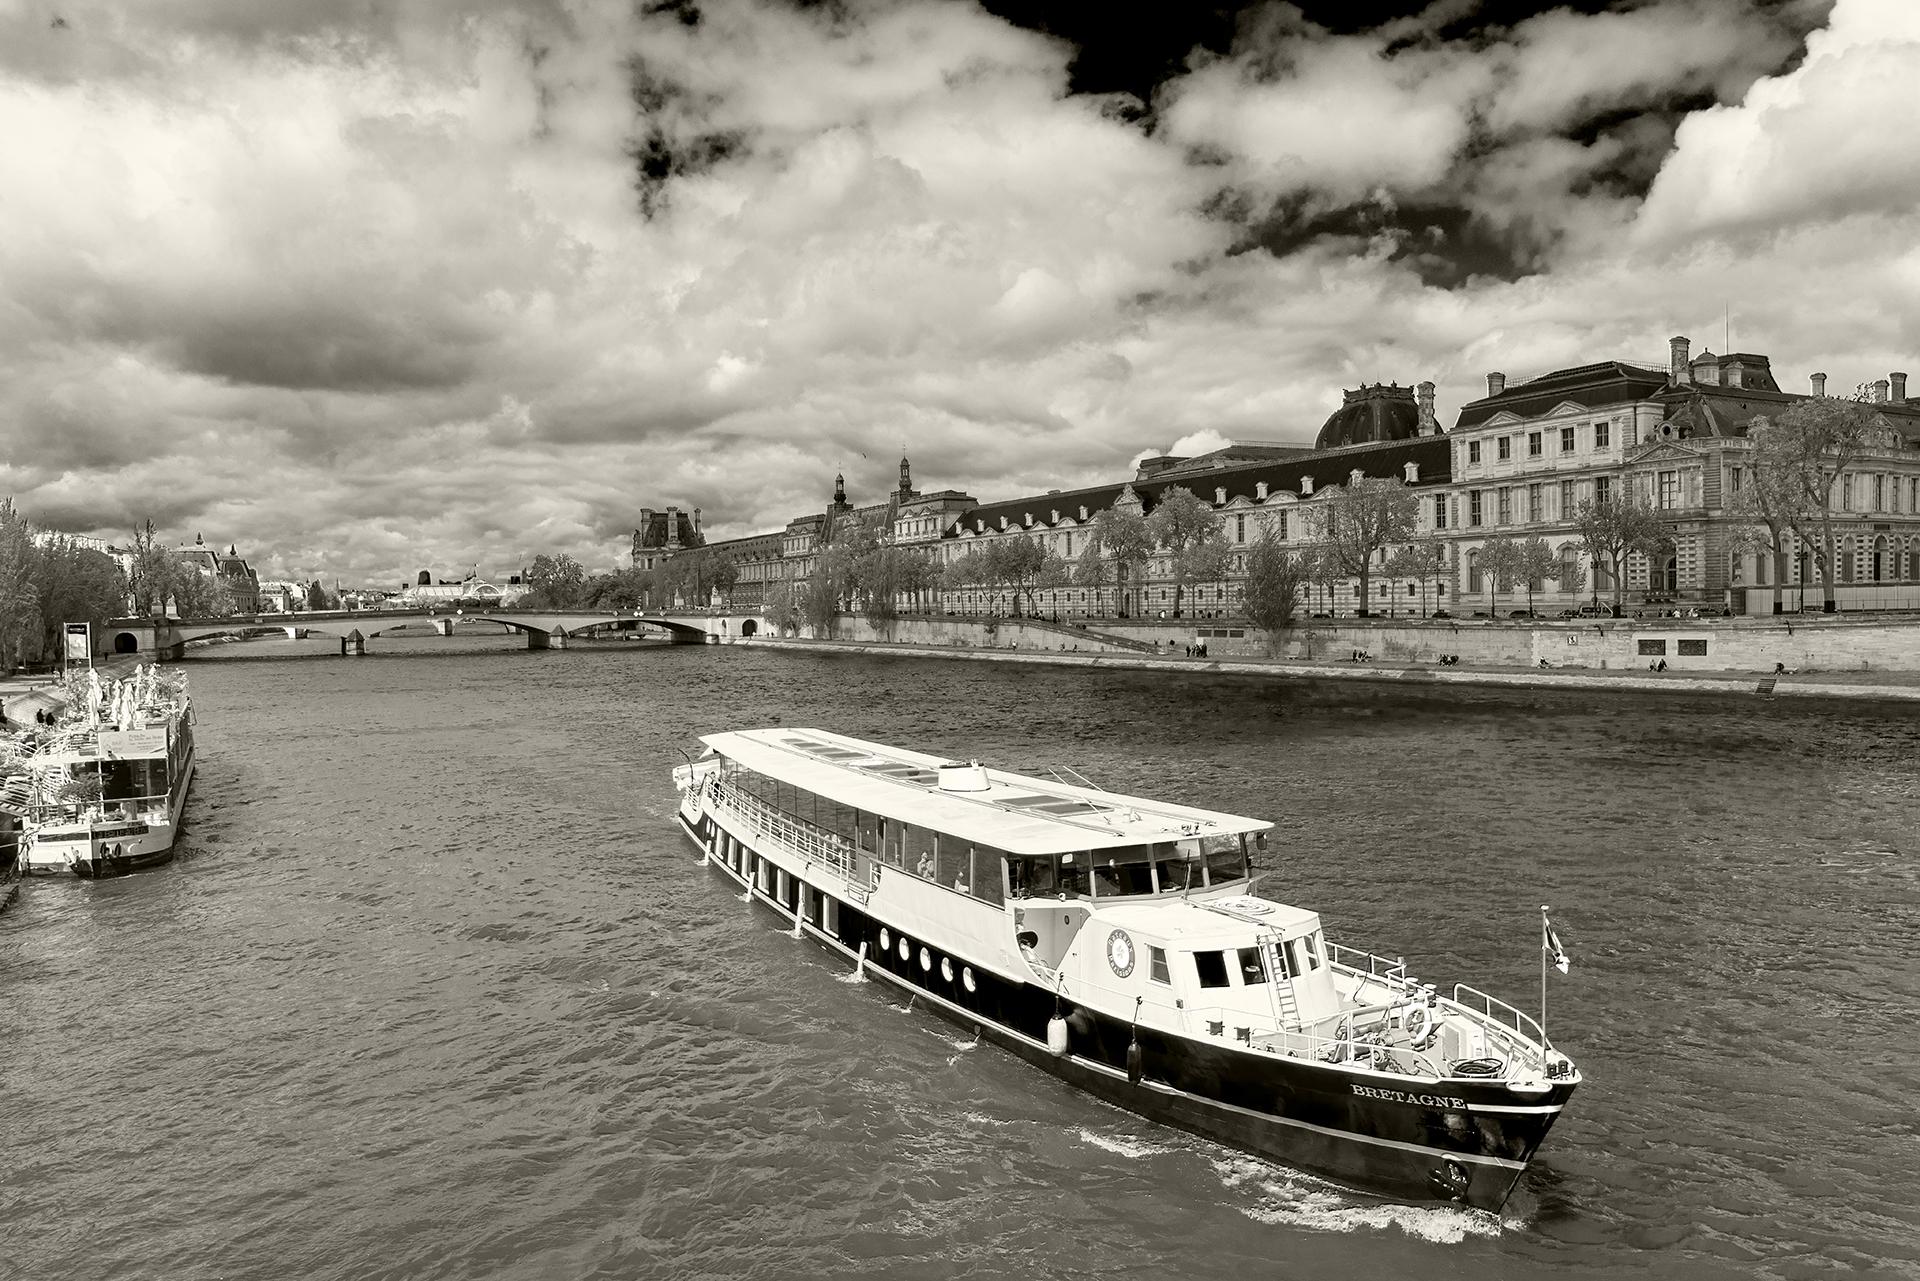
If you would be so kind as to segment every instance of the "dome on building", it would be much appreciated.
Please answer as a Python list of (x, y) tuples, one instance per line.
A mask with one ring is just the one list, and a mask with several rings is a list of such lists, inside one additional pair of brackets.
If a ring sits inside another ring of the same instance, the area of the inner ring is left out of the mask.
[(1325, 422), (1316, 440), (1315, 449), (1329, 449), (1349, 446), (1410, 440), (1421, 435), (1422, 414), (1413, 388), (1396, 385), (1365, 386), (1343, 392), (1344, 402)]

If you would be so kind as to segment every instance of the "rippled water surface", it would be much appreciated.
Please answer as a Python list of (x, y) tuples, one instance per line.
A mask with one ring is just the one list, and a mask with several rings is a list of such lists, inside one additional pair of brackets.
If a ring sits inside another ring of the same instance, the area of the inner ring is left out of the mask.
[[(1, 1276), (274, 1278), (873, 1277), (1796, 1277), (1919, 1276), (1920, 732), (1911, 709), (1492, 691), (1409, 691), (730, 648), (632, 647), (528, 654), (506, 639), (379, 641), (367, 659), (298, 656), (292, 643), (231, 646), (190, 660), (202, 766), (176, 863), (115, 882), (35, 881), (0, 919)], [(1539, 1001), (1537, 906), (1551, 902), (1575, 968), (1548, 989), (1549, 1029), (1589, 1077), (1503, 1217), (1377, 1202), (1114, 1110), (900, 1003), (734, 895), (675, 830), (668, 770), (697, 733), (775, 722), (820, 726), (1023, 770), (1070, 764), (1102, 784), (1278, 820), (1263, 892), (1322, 911), (1336, 940), (1406, 956), (1428, 982), (1471, 981), (1530, 1009)]]

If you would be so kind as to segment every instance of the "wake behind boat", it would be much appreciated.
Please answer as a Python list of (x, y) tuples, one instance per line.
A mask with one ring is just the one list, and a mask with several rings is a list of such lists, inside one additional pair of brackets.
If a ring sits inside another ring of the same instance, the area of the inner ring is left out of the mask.
[(124, 677), (101, 680), (96, 669), (74, 678), (63, 709), (52, 726), (23, 731), (14, 742), (4, 803), (21, 818), (20, 861), (27, 875), (72, 874), (86, 879), (123, 875), (171, 860), (194, 770), (193, 717), (184, 676), (148, 665)]
[(1410, 977), (1405, 964), (1328, 942), (1316, 913), (1253, 894), (1248, 847), (1263, 848), (1271, 823), (963, 764), (814, 729), (776, 728), (702, 736), (707, 755), (675, 769), (680, 824), (714, 863), (821, 943), (961, 1025), (1079, 1087), (1138, 1113), (1358, 1187), (1398, 1197), (1500, 1209), (1581, 1078), (1532, 1017), (1462, 983), (1448, 997)]

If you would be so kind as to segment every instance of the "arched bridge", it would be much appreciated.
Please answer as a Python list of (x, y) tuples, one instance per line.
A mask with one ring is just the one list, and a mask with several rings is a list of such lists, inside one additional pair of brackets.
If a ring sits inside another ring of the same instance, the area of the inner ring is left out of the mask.
[(643, 630), (663, 633), (675, 644), (724, 643), (762, 633), (766, 625), (756, 614), (736, 612), (528, 611), (509, 609), (476, 609), (450, 613), (420, 609), (396, 610), (315, 611), (292, 614), (262, 614), (213, 619), (130, 618), (111, 621), (102, 630), (98, 646), (107, 653), (147, 656), (165, 661), (179, 659), (187, 642), (216, 637), (252, 637), (284, 633), (290, 637), (314, 633), (340, 637), (342, 654), (365, 654), (368, 639), (427, 622), (438, 634), (451, 636), (459, 625), (475, 623), (499, 624), (526, 635), (528, 649), (565, 648), (570, 638)]

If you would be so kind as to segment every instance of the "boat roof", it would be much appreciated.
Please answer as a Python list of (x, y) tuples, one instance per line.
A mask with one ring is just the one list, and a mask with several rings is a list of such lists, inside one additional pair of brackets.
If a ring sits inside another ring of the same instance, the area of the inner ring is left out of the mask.
[(1320, 917), (1313, 911), (1265, 899), (1245, 895), (1222, 899), (1166, 899), (1101, 905), (1099, 920), (1189, 948), (1245, 946), (1248, 925), (1271, 929), (1285, 937), (1294, 937), (1318, 927)]
[(1014, 853), (1049, 854), (1266, 831), (1273, 825), (1266, 821), (985, 768), (986, 790), (950, 791), (938, 787), (938, 768), (956, 763), (947, 758), (869, 742), (817, 729), (780, 727), (703, 735), (700, 740), (715, 752), (754, 771), (840, 803)]

